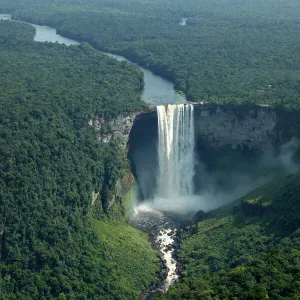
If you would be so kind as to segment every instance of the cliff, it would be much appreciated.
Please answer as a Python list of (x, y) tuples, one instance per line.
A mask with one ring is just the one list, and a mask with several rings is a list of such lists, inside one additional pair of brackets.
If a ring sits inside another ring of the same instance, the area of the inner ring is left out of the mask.
[(278, 116), (272, 108), (264, 107), (251, 107), (248, 110), (225, 106), (199, 105), (195, 105), (195, 135), (202, 138), (202, 140), (206, 140), (210, 147), (217, 148), (230, 145), (234, 149), (239, 147), (247, 146), (250, 148), (258, 148), (263, 150), (271, 147), (277, 139), (276, 126), (278, 120)]
[[(281, 110), (266, 106), (242, 105), (238, 106), (232, 105), (221, 105), (205, 103), (206, 104), (194, 104), (195, 148), (198, 160), (202, 162), (202, 166), (198, 165), (195, 170), (195, 181), (204, 183), (202, 173), (204, 164), (206, 169), (215, 172), (219, 170), (235, 170), (241, 172), (252, 172), (251, 165), (255, 170), (254, 164), (260, 165), (259, 155), (265, 153), (275, 155), (280, 152), (280, 147), (295, 137), (300, 138), (300, 117), (298, 113)], [(157, 150), (157, 142), (158, 136), (156, 107), (152, 107), (148, 112), (124, 114), (114, 119), (107, 120), (97, 117), (88, 121), (89, 126), (93, 126), (99, 135), (99, 140), (108, 143), (113, 140), (119, 140), (124, 150), (124, 155), (128, 152), (128, 156), (131, 161), (132, 171), (143, 192), (142, 198), (151, 198), (156, 184)], [(109, 210), (116, 201), (123, 198), (130, 187), (128, 180), (120, 179), (116, 182), (114, 196), (102, 207), (105, 211)], [(101, 196), (95, 192), (92, 196), (92, 204)], [(147, 186), (142, 186), (143, 182), (147, 182)], [(125, 179), (129, 176), (126, 170)], [(240, 164), (244, 169), (240, 170)], [(238, 161), (244, 164), (237, 163)]]
[[(134, 121), (138, 113), (129, 113), (127, 114), (122, 114), (116, 118), (107, 120), (103, 118), (96, 116), (95, 118), (88, 121), (88, 126), (93, 127), (97, 133), (99, 140), (107, 144), (113, 141), (119, 141), (124, 153), (124, 160), (126, 160), (127, 149), (126, 149), (129, 137), (130, 132), (132, 128)], [(94, 191), (91, 196), (91, 204), (94, 209), (97, 213), (101, 213), (103, 211), (107, 212), (112, 208), (114, 204), (118, 202), (122, 202), (126, 195), (129, 191), (132, 185), (133, 181), (133, 177), (130, 170), (123, 170), (122, 171), (122, 176), (116, 180), (114, 185), (110, 188), (112, 192), (107, 194), (108, 196), (104, 196), (98, 191)]]
[(241, 106), (227, 105), (206, 104), (204, 105), (195, 105), (195, 135), (208, 143), (210, 147), (217, 148), (230, 145), (233, 149), (246, 146), (250, 149), (257, 149), (263, 152), (275, 146), (281, 145), (289, 141), (291, 138), (299, 136), (300, 124), (300, 116), (295, 112), (286, 111), (266, 106), (242, 105)]
[[(283, 110), (269, 106), (255, 105), (222, 105), (211, 103), (196, 104), (195, 102), (194, 107), (195, 139), (200, 139), (210, 147), (215, 148), (219, 148), (225, 146), (229, 146), (233, 149), (246, 146), (250, 148), (259, 149), (263, 151), (268, 149), (273, 146), (277, 146), (286, 143), (294, 137), (300, 137), (300, 114), (295, 111), (291, 111)], [(153, 134), (153, 130), (149, 131), (149, 122), (157, 123), (156, 109), (152, 107), (152, 110), (138, 115), (136, 119), (141, 131), (143, 130), (144, 135)]]
[(95, 128), (96, 131), (99, 135), (99, 140), (103, 141), (104, 143), (108, 143), (113, 140), (119, 140), (124, 149), (125, 149), (128, 141), (129, 135), (136, 117), (140, 113), (128, 113), (120, 115), (116, 118), (107, 120), (98, 116), (88, 121), (88, 125)]
[[(195, 160), (195, 174), (194, 178), (195, 192), (201, 192), (208, 186), (221, 189), (235, 189), (240, 186), (247, 186), (254, 182), (257, 186), (269, 175), (279, 172), (289, 171), (294, 168), (291, 159), (292, 155), (297, 149), (300, 136), (300, 116), (298, 112), (282, 110), (268, 106), (242, 105), (221, 105), (209, 103), (194, 104)], [(141, 190), (141, 198), (151, 199), (157, 183), (157, 171), (158, 159), (157, 155), (158, 127), (157, 112), (154, 110), (138, 115), (135, 119), (129, 138), (129, 158), (132, 164), (132, 171)], [(293, 139), (297, 142), (289, 143)]]

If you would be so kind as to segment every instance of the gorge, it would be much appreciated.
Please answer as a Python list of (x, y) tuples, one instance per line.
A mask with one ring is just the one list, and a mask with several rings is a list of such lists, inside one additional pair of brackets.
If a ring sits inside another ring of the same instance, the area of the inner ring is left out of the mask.
[[(218, 190), (223, 191), (223, 198), (230, 198), (229, 194), (233, 193), (231, 199), (235, 199), (264, 182), (271, 176), (280, 171), (294, 172), (296, 170), (291, 158), (298, 148), (299, 117), (296, 113), (278, 110), (270, 107), (256, 106), (239, 106), (210, 104), (200, 105), (193, 105), (194, 119), (194, 130), (189, 131), (192, 136), (190, 143), (194, 138), (195, 146), (195, 156), (193, 169), (190, 161), (183, 163), (186, 168), (185, 177), (194, 183), (194, 192), (188, 195), (211, 192), (210, 187), (216, 192)], [(156, 111), (141, 114), (136, 117), (129, 139), (129, 157), (133, 164), (133, 171), (139, 183), (141, 198), (146, 199), (155, 199), (157, 194), (153, 191), (162, 189), (159, 175), (161, 166), (164, 165), (164, 170), (170, 170), (168, 164), (169, 160), (166, 156), (161, 163), (162, 156), (156, 153), (156, 148), (161, 146), (161, 130), (167, 126), (161, 127), (157, 115), (161, 114), (159, 106)], [(206, 207), (198, 203), (199, 209), (208, 210), (218, 207), (222, 202), (211, 199), (210, 204)], [(176, 187), (170, 188), (170, 184), (165, 182), (164, 188), (174, 191), (178, 194), (178, 178), (176, 178)], [(170, 113), (172, 106), (168, 107), (170, 122), (174, 122)], [(194, 176), (187, 174), (194, 169)], [(183, 208), (189, 210), (187, 202)], [(189, 160), (189, 155), (185, 154), (185, 159)], [(170, 174), (164, 174), (165, 178), (169, 178)], [(175, 163), (173, 167), (180, 168)], [(166, 138), (170, 138), (165, 131)], [(165, 156), (169, 155), (167, 150)], [(176, 206), (174, 201), (172, 206)], [(182, 151), (186, 150), (186, 146)]]
[[(128, 156), (132, 163), (132, 171), (137, 181), (139, 192), (134, 216), (149, 229), (153, 227), (158, 228), (157, 236), (163, 247), (163, 252), (169, 272), (166, 280), (165, 291), (171, 283), (177, 282), (177, 275), (173, 267), (176, 262), (173, 246), (177, 226), (188, 219), (201, 220), (205, 214), (237, 199), (277, 177), (297, 172), (298, 166), (293, 160), (294, 153), (299, 152), (299, 137), (300, 119), (299, 114), (264, 106), (240, 106), (209, 104), (180, 104), (156, 106), (156, 110), (141, 114), (136, 117), (129, 136), (129, 151)], [(157, 221), (153, 223), (149, 222), (149, 218)]]

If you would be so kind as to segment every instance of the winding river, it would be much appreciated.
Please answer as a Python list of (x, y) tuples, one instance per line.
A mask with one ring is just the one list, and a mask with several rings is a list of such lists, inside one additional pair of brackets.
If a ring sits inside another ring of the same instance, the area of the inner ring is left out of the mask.
[[(133, 214), (130, 218), (131, 224), (140, 229), (149, 233), (151, 232), (155, 234), (152, 237), (152, 242), (159, 250), (167, 268), (167, 275), (163, 284), (162, 289), (165, 293), (167, 291), (170, 285), (178, 280), (178, 275), (176, 271), (176, 261), (174, 257), (174, 246), (176, 233), (175, 224), (167, 217), (163, 213), (146, 208), (142, 204), (135, 209)], [(154, 74), (149, 70), (139, 66), (144, 74), (144, 88), (142, 96), (144, 101), (148, 104), (153, 105), (171, 104), (186, 103), (186, 98), (180, 95), (175, 92), (173, 83), (161, 77)], [(49, 42), (63, 44), (68, 46), (75, 45), (79, 45), (80, 43), (74, 40), (66, 38), (58, 34), (57, 33), (56, 29), (47, 26), (43, 26), (29, 23), (25, 23), (32, 25), (36, 30), (34, 38), (35, 42)], [(124, 57), (110, 53), (100, 52), (121, 61), (130, 61)], [(11, 15), (5, 14), (0, 14), (0, 20), (11, 20)]]
[[(185, 97), (180, 95), (175, 92), (173, 83), (163, 78), (152, 73), (150, 70), (140, 67), (144, 74), (144, 80), (145, 84), (143, 92), (143, 100), (147, 103), (151, 105), (172, 104), (183, 103), (187, 102), (186, 101)], [(74, 40), (66, 38), (58, 34), (57, 33), (56, 29), (46, 26), (42, 26), (34, 24), (27, 23), (35, 27), (36, 31), (34, 38), (35, 42), (50, 42), (55, 43), (64, 44), (68, 46), (73, 45), (79, 45), (80, 43)], [(110, 53), (100, 52), (118, 60), (119, 61), (130, 61), (124, 57)], [(0, 20), (11, 20), (11, 16), (7, 14), (0, 14)]]

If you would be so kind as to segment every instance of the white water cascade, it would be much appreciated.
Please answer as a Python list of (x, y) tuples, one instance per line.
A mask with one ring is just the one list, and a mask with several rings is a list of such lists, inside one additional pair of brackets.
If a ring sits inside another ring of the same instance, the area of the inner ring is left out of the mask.
[(179, 276), (177, 266), (176, 258), (174, 254), (175, 248), (177, 231), (176, 226), (172, 219), (168, 217), (168, 213), (174, 213), (180, 215), (185, 215), (191, 207), (187, 205), (194, 192), (194, 187), (193, 182), (195, 161), (194, 148), (194, 107), (189, 104), (173, 104), (157, 106), (158, 124), (158, 168), (157, 185), (154, 198), (143, 202), (136, 207), (130, 221), (137, 227), (147, 231), (153, 231), (156, 237), (153, 241), (160, 251), (167, 268), (167, 274), (162, 287), (166, 293), (170, 285), (176, 283)]
[(176, 105), (165, 105), (157, 106), (158, 122), (158, 136), (159, 140), (158, 145), (159, 169), (156, 196), (159, 198), (170, 199), (178, 198), (184, 196), (191, 196), (193, 193), (193, 183), (195, 159), (194, 158), (194, 112), (193, 105), (187, 104), (178, 104)]

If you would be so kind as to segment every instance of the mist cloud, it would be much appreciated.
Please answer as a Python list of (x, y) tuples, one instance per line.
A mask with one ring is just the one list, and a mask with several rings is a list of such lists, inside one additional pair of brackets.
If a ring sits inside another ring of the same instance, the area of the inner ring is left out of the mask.
[[(255, 164), (251, 163), (252, 172), (248, 173), (247, 172), (235, 171), (233, 166), (232, 171), (223, 172), (219, 170), (215, 172), (209, 172), (205, 170), (205, 163), (199, 161), (196, 172), (200, 172), (203, 188), (194, 195), (188, 196), (179, 196), (167, 199), (156, 197), (152, 199), (146, 199), (142, 202), (143, 208), (147, 207), (154, 210), (186, 216), (193, 216), (197, 211), (201, 210), (207, 212), (220, 207), (243, 196), (249, 192), (255, 189), (271, 180), (275, 177), (279, 175), (294, 173), (298, 171), (299, 167), (293, 160), (293, 156), (299, 147), (299, 140), (293, 139), (280, 147), (277, 154), (274, 154), (274, 150), (267, 151), (257, 160)], [(146, 168), (142, 158), (138, 161), (139, 177), (139, 182), (141, 182), (141, 188), (149, 188), (147, 184), (150, 175)], [(224, 181), (226, 186), (222, 187), (218, 182)]]

